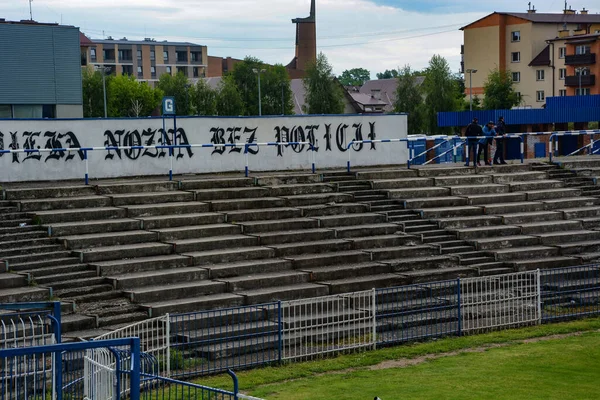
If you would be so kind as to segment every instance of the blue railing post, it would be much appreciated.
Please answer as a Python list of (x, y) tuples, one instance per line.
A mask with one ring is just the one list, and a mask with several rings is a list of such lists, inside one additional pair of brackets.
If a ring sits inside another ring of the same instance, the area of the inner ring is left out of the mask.
[(173, 179), (173, 160), (174, 150), (173, 145), (170, 145), (169, 148), (170, 170), (169, 168), (169, 181), (172, 181)]
[(520, 136), (519, 136), (521, 143), (520, 143), (521, 161), (522, 165), (524, 162), (524, 139), (522, 135)]
[(131, 366), (130, 383), (130, 400), (139, 400), (140, 398), (141, 369), (141, 362), (140, 358), (141, 354), (140, 349), (140, 338), (131, 338), (132, 342), (131, 344), (132, 348)]
[(462, 336), (462, 315), (461, 294), (461, 282), (460, 278), (457, 278), (457, 295), (458, 315), (458, 336)]
[(86, 150), (84, 150), (85, 169), (85, 185), (89, 185), (89, 170), (88, 155), (88, 151)]
[(239, 384), (238, 379), (235, 373), (230, 369), (228, 369), (227, 372), (229, 374), (233, 381), (233, 391), (235, 400), (239, 399), (238, 398), (239, 388)]
[(249, 145), (247, 144), (245, 144), (244, 154), (245, 158), (245, 177), (249, 177), (249, 162), (248, 149)]
[(55, 323), (56, 325), (54, 329), (54, 331), (56, 343), (61, 343), (62, 328), (61, 325), (62, 322), (61, 317), (61, 304), (58, 300), (57, 302), (53, 302), (53, 315), (56, 321)]

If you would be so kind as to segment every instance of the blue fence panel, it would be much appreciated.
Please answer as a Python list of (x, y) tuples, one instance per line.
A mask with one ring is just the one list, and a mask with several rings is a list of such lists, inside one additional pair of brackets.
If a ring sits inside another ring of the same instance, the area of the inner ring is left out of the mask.
[(542, 321), (547, 322), (570, 319), (585, 316), (600, 315), (600, 265), (574, 267), (545, 270), (541, 271), (540, 283), (542, 308)]
[(570, 96), (550, 97), (546, 98), (547, 109), (554, 111), (557, 109), (566, 108), (587, 108), (600, 107), (600, 95), (590, 95), (588, 96)]
[(0, 316), (0, 349), (5, 348), (12, 348), (44, 345), (60, 343), (61, 329), (61, 313), (60, 302), (33, 302), (29, 303), (6, 303), (0, 304), (0, 310), (4, 311)]
[(231, 368), (239, 369), (281, 361), (281, 327), (280, 314), (281, 308), (279, 303), (270, 303), (260, 305), (171, 315), (170, 331), (171, 335), (171, 377), (196, 376), (225, 371)]
[(376, 293), (377, 309), (376, 321), (378, 334), (377, 345), (390, 345), (414, 340), (454, 335), (460, 335), (461, 330), (460, 301), (460, 285), (458, 280), (452, 281), (434, 282), (394, 288), (378, 289)]
[[(409, 150), (413, 156), (415, 156), (425, 152), (426, 148), (426, 138), (424, 137), (421, 139), (408, 141), (408, 146)], [(426, 161), (426, 156), (425, 155), (418, 157), (411, 161), (411, 164), (416, 165), (423, 165)]]

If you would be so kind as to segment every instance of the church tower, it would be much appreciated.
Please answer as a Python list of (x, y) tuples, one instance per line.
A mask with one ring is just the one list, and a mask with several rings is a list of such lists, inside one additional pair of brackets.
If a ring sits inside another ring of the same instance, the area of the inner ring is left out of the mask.
[(295, 57), (286, 67), (291, 79), (303, 78), (305, 75), (305, 70), (309, 64), (315, 62), (317, 57), (316, 38), (316, 19), (315, 0), (311, 0), (311, 6), (310, 15), (305, 18), (297, 18), (292, 20), (292, 23), (296, 24), (296, 34)]

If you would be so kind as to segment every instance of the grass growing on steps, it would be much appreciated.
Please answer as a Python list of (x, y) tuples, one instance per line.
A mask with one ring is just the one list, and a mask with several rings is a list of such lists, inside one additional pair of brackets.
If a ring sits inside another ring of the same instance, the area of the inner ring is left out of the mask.
[[(306, 362), (285, 364), (245, 371), (237, 371), (241, 391), (248, 393), (260, 386), (291, 380), (311, 377), (315, 375), (351, 369), (364, 369), (382, 362), (407, 358), (414, 358), (430, 354), (438, 354), (478, 347), (499, 344), (504, 344), (529, 339), (576, 332), (596, 331), (600, 329), (600, 318), (591, 318), (576, 321), (528, 327), (526, 328), (498, 331), (480, 335), (454, 337), (392, 347), (371, 351)], [(203, 385), (225, 389), (231, 389), (232, 383), (231, 379), (227, 374), (210, 377), (200, 378), (194, 381)]]

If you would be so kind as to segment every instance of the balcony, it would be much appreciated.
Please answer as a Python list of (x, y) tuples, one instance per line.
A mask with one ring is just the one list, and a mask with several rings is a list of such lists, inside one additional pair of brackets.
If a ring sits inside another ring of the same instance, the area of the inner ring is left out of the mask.
[(595, 64), (596, 62), (596, 57), (595, 53), (590, 53), (586, 54), (572, 55), (567, 55), (565, 58), (565, 65), (588, 65)]
[(595, 84), (595, 75), (576, 75), (574, 76), (567, 76), (565, 79), (565, 86), (572, 87), (579, 87), (580, 83), (579, 78), (581, 78), (581, 85), (582, 87), (589, 86), (594, 86)]

